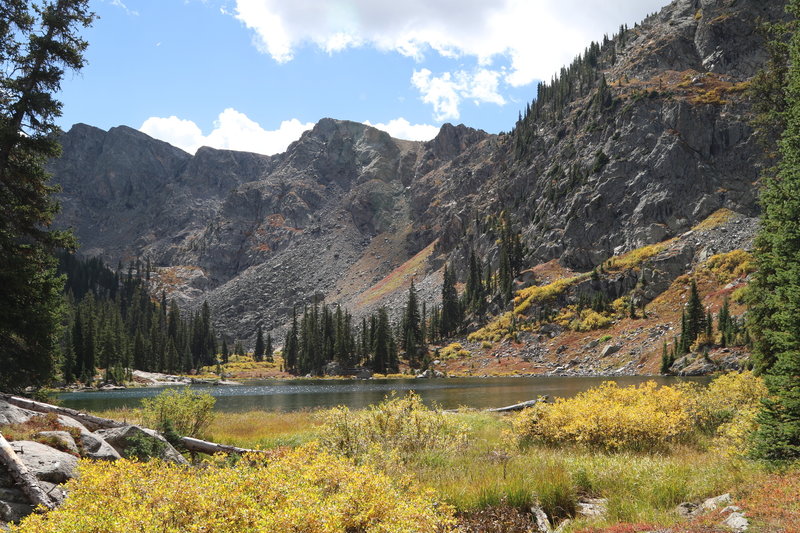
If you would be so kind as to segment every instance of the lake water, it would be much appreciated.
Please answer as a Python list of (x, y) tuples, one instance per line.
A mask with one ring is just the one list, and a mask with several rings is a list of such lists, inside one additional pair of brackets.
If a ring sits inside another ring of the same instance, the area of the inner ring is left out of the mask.
[[(355, 409), (378, 403), (394, 390), (401, 395), (412, 389), (429, 405), (436, 403), (442, 408), (451, 409), (463, 406), (475, 408), (501, 407), (537, 398), (542, 395), (553, 397), (569, 397), (610, 380), (625, 386), (652, 380), (664, 385), (686, 380), (708, 382), (710, 378), (683, 378), (656, 376), (627, 376), (623, 377), (547, 377), (418, 379), (394, 380), (375, 379), (367, 380), (265, 380), (249, 381), (239, 386), (218, 386), (194, 385), (191, 390), (207, 392), (216, 397), (216, 411), (237, 412), (253, 410), (288, 411), (333, 407), (341, 404)], [(137, 388), (114, 391), (61, 393), (58, 397), (61, 405), (81, 410), (98, 410), (122, 407), (138, 407), (142, 399), (159, 393), (164, 388)]]

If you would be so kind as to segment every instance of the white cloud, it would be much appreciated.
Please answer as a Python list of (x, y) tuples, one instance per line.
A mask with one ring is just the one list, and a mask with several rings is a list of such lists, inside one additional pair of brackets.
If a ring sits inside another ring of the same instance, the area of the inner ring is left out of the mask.
[(132, 10), (127, 7), (121, 0), (110, 0), (110, 4), (113, 6), (118, 7), (125, 11), (127, 15), (135, 16), (139, 16), (139, 15), (138, 11)]
[(440, 127), (426, 124), (412, 124), (401, 116), (400, 118), (390, 120), (388, 123), (379, 123), (373, 124), (369, 121), (365, 121), (364, 124), (371, 126), (384, 131), (394, 138), (406, 140), (419, 141), (425, 141), (433, 139), (439, 133)]
[(303, 132), (312, 128), (314, 123), (302, 123), (296, 119), (283, 121), (277, 130), (266, 130), (242, 113), (229, 107), (222, 112), (214, 123), (214, 128), (209, 135), (205, 136), (199, 126), (191, 120), (181, 119), (175, 116), (165, 117), (151, 117), (144, 121), (139, 130), (151, 136), (169, 143), (193, 154), (201, 146), (252, 152), (271, 155), (285, 151), (289, 144), (298, 139)]
[(459, 107), (462, 99), (469, 99), (478, 104), (485, 102), (503, 105), (507, 102), (498, 92), (500, 72), (487, 69), (478, 69), (473, 73), (462, 71), (454, 73), (446, 72), (440, 76), (433, 76), (429, 69), (414, 70), (411, 80), (413, 84), (420, 92), (423, 102), (431, 104), (434, 110), (434, 118), (438, 121), (460, 118)]
[(473, 56), (483, 68), (499, 57), (505, 58), (511, 65), (503, 81), (514, 86), (526, 85), (536, 79), (547, 79), (582, 50), (592, 40), (600, 40), (604, 33), (613, 34), (621, 23), (632, 24), (666, 4), (666, 0), (462, 0), (327, 0), (237, 0), (233, 15), (253, 31), (256, 46), (279, 62), (291, 61), (295, 48), (309, 42), (332, 54), (350, 47), (369, 45), (381, 50), (388, 50), (421, 60), (427, 52), (433, 51), (445, 57)]

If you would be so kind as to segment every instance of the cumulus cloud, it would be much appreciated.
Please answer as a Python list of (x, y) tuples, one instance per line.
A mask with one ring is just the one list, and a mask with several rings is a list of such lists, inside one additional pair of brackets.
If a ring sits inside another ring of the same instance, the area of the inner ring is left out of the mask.
[(215, 148), (253, 152), (267, 155), (271, 155), (285, 151), (289, 144), (298, 139), (303, 132), (312, 128), (314, 123), (302, 123), (296, 119), (283, 121), (277, 130), (266, 130), (244, 114), (232, 108), (227, 108), (219, 115), (210, 134), (206, 136), (195, 122), (174, 116), (166, 117), (151, 117), (144, 121), (139, 130), (155, 138), (165, 141), (190, 153), (195, 153), (200, 146), (209, 146)]
[(440, 127), (426, 124), (412, 124), (402, 116), (400, 118), (390, 120), (388, 123), (379, 123), (373, 124), (369, 121), (365, 121), (364, 124), (368, 125), (387, 132), (391, 137), (399, 139), (417, 141), (425, 141), (433, 139), (438, 134)]
[(280, 63), (292, 60), (295, 48), (309, 42), (331, 53), (358, 46), (372, 46), (381, 50), (392, 51), (421, 60), (430, 50), (445, 57), (473, 56), (485, 68), (500, 56), (511, 64), (502, 81), (514, 86), (526, 85), (536, 79), (547, 79), (585, 47), (590, 40), (599, 40), (604, 33), (614, 33), (621, 22), (631, 24), (666, 4), (667, 0), (502, 0), (490, 2), (483, 0), (330, 0), (323, 2), (316, 0), (237, 0), (233, 15), (253, 31), (255, 45)]
[(505, 105), (505, 100), (498, 90), (501, 72), (487, 69), (479, 69), (472, 73), (461, 71), (454, 73), (446, 72), (437, 77), (427, 68), (414, 71), (411, 79), (412, 85), (418, 89), (424, 102), (432, 105), (434, 110), (434, 117), (438, 122), (450, 119), (458, 119), (460, 115), (459, 107), (462, 99), (469, 99), (478, 104), (485, 102), (501, 105)]

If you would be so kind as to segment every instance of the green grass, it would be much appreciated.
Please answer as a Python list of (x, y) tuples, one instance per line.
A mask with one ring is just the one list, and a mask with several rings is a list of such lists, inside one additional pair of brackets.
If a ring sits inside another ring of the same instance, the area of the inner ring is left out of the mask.
[[(606, 527), (621, 523), (650, 523), (668, 526), (680, 520), (673, 510), (678, 503), (698, 500), (728, 492), (744, 491), (764, 475), (759, 464), (728, 458), (702, 448), (672, 445), (666, 453), (609, 453), (578, 447), (551, 447), (535, 445), (522, 449), (516, 447), (510, 435), (512, 416), (472, 411), (451, 414), (468, 428), (467, 446), (455, 450), (428, 450), (397, 463), (388, 458), (380, 466), (394, 476), (411, 475), (424, 485), (430, 487), (461, 513), (491, 508), (511, 507), (525, 510), (538, 503), (550, 517), (565, 518), (574, 515), (577, 502), (582, 496), (608, 499), (608, 515), (601, 520), (575, 519), (564, 529), (565, 533), (588, 527)], [(247, 447), (296, 446), (321, 437), (321, 412), (272, 413), (255, 412), (218, 415), (208, 434), (211, 440)], [(102, 412), (106, 416), (120, 414), (129, 420), (135, 420), (135, 411)]]

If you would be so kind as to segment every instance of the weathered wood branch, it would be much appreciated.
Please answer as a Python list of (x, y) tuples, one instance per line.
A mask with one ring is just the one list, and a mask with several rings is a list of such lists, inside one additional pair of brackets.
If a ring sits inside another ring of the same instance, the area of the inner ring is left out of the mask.
[(541, 399), (531, 400), (508, 406), (497, 408), (486, 409), (486, 411), (491, 412), (502, 412), (519, 411), (529, 407), (532, 407), (541, 401), (545, 401), (544, 398), (539, 398)]
[(68, 408), (61, 407), (10, 395), (1, 395), (0, 398), (12, 405), (33, 411), (44, 413), (52, 413), (69, 417), (79, 421), (89, 429), (93, 431), (97, 429), (107, 429), (125, 426), (126, 424), (115, 420), (99, 417)]
[[(90, 430), (101, 429), (108, 429), (127, 425), (125, 423), (80, 412), (72, 409), (66, 408), (9, 395), (0, 395), (2, 399), (13, 405), (41, 413), (54, 413), (72, 418), (82, 423)], [(188, 451), (209, 454), (220, 453), (233, 454), (260, 453), (260, 450), (252, 450), (229, 445), (221, 444), (189, 437), (180, 437), (180, 442)]]
[(29, 499), (32, 504), (37, 506), (41, 505), (49, 509), (55, 508), (55, 503), (41, 487), (38, 482), (37, 478), (28, 470), (4, 436), (0, 432), (0, 461), (5, 465), (16, 484)]
[(264, 453), (263, 450), (254, 450), (241, 448), (234, 446), (221, 444), (189, 437), (181, 437), (178, 442), (190, 452), (202, 453), (212, 455), (216, 453), (236, 454), (255, 453)]

